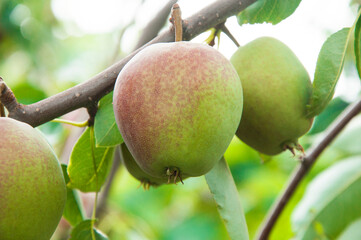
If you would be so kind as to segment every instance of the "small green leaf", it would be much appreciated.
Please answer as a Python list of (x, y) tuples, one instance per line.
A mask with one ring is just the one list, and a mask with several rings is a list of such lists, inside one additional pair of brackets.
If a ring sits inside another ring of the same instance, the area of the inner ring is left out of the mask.
[(254, 3), (241, 12), (237, 15), (239, 26), (248, 23), (253, 24), (258, 23), (262, 23), (266, 22), (269, 23), (276, 24), (280, 22), (285, 19), (293, 13), (300, 4), (301, 0), (289, 0), (285, 1), (269, 0), (259, 0)]
[(206, 180), (210, 190), (217, 205), (218, 210), (225, 224), (230, 237), (233, 240), (248, 240), (249, 236), (246, 222), (245, 217), (240, 201), (237, 189), (230, 171), (228, 165), (222, 156), (222, 159), (214, 166), (212, 170), (205, 175)]
[[(361, 195), (361, 157), (358, 156), (341, 161), (335, 164), (317, 176), (309, 185), (305, 193), (303, 198), (296, 207), (292, 215), (292, 223), (294, 231), (296, 234), (296, 239), (318, 239), (319, 237), (326, 236), (331, 239), (336, 239), (343, 230), (351, 223), (355, 220), (361, 217), (361, 207), (360, 203)], [(314, 225), (322, 226), (322, 234), (319, 232), (320, 228)]]
[[(71, 234), (71, 238), (68, 240), (108, 240), (108, 237), (104, 234), (98, 230), (94, 228), (92, 230), (92, 220), (88, 219), (88, 220), (83, 221), (76, 226), (72, 231)], [(92, 231), (94, 231), (94, 238), (92, 232)]]
[[(72, 188), (76, 188), (84, 192), (98, 192), (104, 183), (111, 167), (113, 158), (114, 147), (103, 147), (95, 148), (95, 141), (91, 142), (91, 132), (89, 127), (84, 132), (80, 137), (75, 145), (71, 154), (68, 168), (68, 172), (70, 181), (67, 185)], [(92, 154), (92, 144), (94, 148), (94, 160)]]
[(112, 102), (113, 96), (112, 91), (111, 93), (102, 98), (99, 103), (99, 106), (95, 119), (94, 127), (95, 129), (96, 147), (104, 147), (115, 146), (123, 143), (122, 137), (116, 124), (114, 114)]
[(345, 28), (331, 35), (325, 42), (322, 47), (318, 57), (314, 78), (312, 95), (308, 107), (307, 112), (307, 116), (311, 118), (319, 114), (326, 108), (328, 104), (332, 99), (335, 89), (335, 87), (340, 76), (342, 71), (348, 42), (351, 36), (351, 32), (350, 28)]
[[(67, 188), (67, 198), (65, 206), (63, 213), (63, 217), (73, 226), (75, 226), (79, 223), (84, 220), (84, 210), (80, 199), (77, 191), (68, 187)], [(67, 185), (70, 180), (69, 177), (67, 173), (67, 165), (63, 164), (60, 166), (62, 167), (64, 178)]]
[(354, 49), (356, 60), (356, 66), (359, 77), (361, 78), (361, 61), (360, 57), (361, 53), (361, 18), (359, 14), (356, 24), (355, 28), (355, 32)]
[(360, 155), (361, 153), (360, 141), (361, 131), (361, 127), (360, 123), (361, 119), (361, 114), (353, 119), (352, 123), (348, 124), (337, 137), (333, 142), (330, 147), (334, 150), (341, 152), (342, 154), (349, 155)]
[(23, 104), (30, 104), (42, 100), (47, 97), (47, 96), (43, 89), (38, 86), (36, 86), (26, 81), (27, 82), (22, 82), (18, 84), (11, 88), (13, 92), (17, 98), (18, 101)]

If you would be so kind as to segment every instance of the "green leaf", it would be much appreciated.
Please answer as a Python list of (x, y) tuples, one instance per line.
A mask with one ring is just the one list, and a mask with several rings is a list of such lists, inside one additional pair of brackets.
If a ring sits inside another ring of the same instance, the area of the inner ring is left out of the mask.
[(218, 210), (225, 224), (230, 237), (233, 240), (248, 240), (249, 236), (246, 222), (245, 217), (240, 201), (237, 189), (230, 171), (228, 165), (223, 157), (215, 166), (214, 166), (212, 170), (205, 175), (206, 180), (213, 197), (216, 202)]
[(266, 22), (269, 23), (276, 24), (280, 22), (285, 19), (293, 13), (301, 2), (301, 0), (289, 0), (285, 1), (271, 0), (259, 0), (254, 3), (238, 14), (237, 18), (239, 25), (242, 25), (248, 23), (252, 24), (257, 23), (262, 23)]
[(116, 124), (114, 114), (112, 102), (113, 96), (112, 91), (111, 93), (102, 98), (99, 103), (99, 107), (95, 119), (94, 127), (95, 131), (96, 145), (97, 147), (104, 146), (106, 147), (119, 145), (124, 142)]
[[(108, 237), (104, 234), (98, 230), (94, 228), (92, 229), (92, 220), (88, 219), (90, 220), (86, 220), (80, 223), (73, 229), (71, 233), (71, 238), (68, 240), (108, 240)], [(94, 239), (92, 235), (92, 234), (92, 230), (94, 232)]]
[(348, 226), (345, 231), (344, 230), (338, 238), (338, 240), (342, 240), (359, 239), (361, 236), (361, 218), (359, 218), (359, 219), (355, 221)]
[(361, 153), (360, 141), (361, 131), (361, 115), (358, 116), (354, 118), (353, 118), (352, 122), (346, 126), (333, 142), (331, 145), (331, 148), (348, 155), (360, 155)]
[(314, 78), (312, 95), (307, 110), (307, 116), (311, 118), (317, 115), (323, 111), (331, 100), (333, 96), (337, 82), (340, 76), (342, 71), (348, 42), (351, 36), (351, 32), (350, 28), (345, 28), (331, 35), (325, 42), (322, 47), (318, 57)]
[[(294, 232), (297, 233), (296, 239), (318, 239), (318, 237), (326, 236), (331, 239), (335, 239), (351, 222), (361, 217), (361, 206), (360, 202), (361, 196), (361, 155), (341, 161), (327, 169), (316, 177), (309, 185), (304, 196), (295, 209), (292, 216), (292, 221)], [(322, 233), (320, 233), (319, 229), (322, 229)]]
[[(70, 160), (68, 168), (68, 172), (70, 180), (68, 186), (72, 188), (76, 188), (84, 192), (98, 192), (102, 186), (105, 182), (111, 166), (113, 158), (114, 147), (106, 147), (96, 148), (94, 138), (92, 143), (91, 138), (91, 128), (87, 128), (78, 140), (74, 147), (70, 157)], [(92, 147), (94, 147), (94, 160), (92, 154)]]
[(36, 102), (42, 100), (47, 97), (46, 93), (40, 88), (28, 82), (20, 82), (22, 83), (15, 85), (17, 86), (12, 87), (12, 90), (15, 95), (16, 96), (18, 101), (23, 104), (31, 104)]
[[(68, 187), (67, 188), (67, 198), (65, 206), (63, 213), (63, 217), (73, 226), (75, 226), (79, 223), (84, 220), (84, 210), (80, 199), (77, 191)], [(67, 185), (70, 180), (69, 177), (67, 173), (67, 165), (63, 164), (60, 166), (62, 167), (64, 178)]]
[(361, 18), (359, 14), (356, 24), (355, 28), (355, 32), (354, 49), (356, 60), (356, 66), (359, 77), (361, 78), (361, 61), (360, 57), (361, 53)]
[(319, 114), (315, 119), (311, 129), (308, 133), (308, 135), (311, 135), (323, 132), (339, 115), (348, 105), (349, 107), (349, 103), (343, 100), (339, 97), (333, 99), (323, 112)]

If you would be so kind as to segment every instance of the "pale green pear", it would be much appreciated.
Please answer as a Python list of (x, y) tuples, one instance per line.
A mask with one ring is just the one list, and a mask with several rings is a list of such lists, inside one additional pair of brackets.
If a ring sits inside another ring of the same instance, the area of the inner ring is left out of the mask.
[(65, 205), (66, 197), (66, 187), (61, 168), (57, 158), (52, 148), (39, 131), (33, 128), (29, 125), (10, 118), (0, 117), (0, 240), (49, 240), (54, 232), (60, 220)]
[(313, 119), (306, 116), (306, 107), (310, 100), (312, 87), (308, 73), (302, 64), (293, 52), (284, 44), (278, 40), (270, 37), (263, 37), (255, 40), (238, 49), (231, 58), (232, 63), (236, 69), (242, 83), (244, 100), (244, 106), (242, 118), (238, 129), (236, 135), (244, 142), (261, 153), (268, 155), (275, 155), (286, 149), (303, 149), (298, 143), (298, 138), (305, 134), (311, 127)]

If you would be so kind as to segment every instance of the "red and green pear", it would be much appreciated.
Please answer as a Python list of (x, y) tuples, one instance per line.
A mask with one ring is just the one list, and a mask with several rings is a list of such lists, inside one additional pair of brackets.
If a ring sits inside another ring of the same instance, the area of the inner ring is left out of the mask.
[(52, 148), (39, 131), (33, 128), (29, 125), (10, 118), (0, 117), (0, 240), (49, 240), (54, 232), (61, 218), (66, 199), (66, 187), (61, 168), (57, 158)]
[(219, 161), (229, 144), (235, 133), (241, 117), (243, 102), (241, 82), (232, 64), (221, 54), (216, 50), (206, 45), (188, 42), (177, 42), (173, 43), (160, 43), (149, 46), (142, 50), (127, 63), (118, 76), (114, 89), (113, 102), (115, 116), (117, 124), (127, 146), (141, 169), (152, 176), (168, 179), (168, 177), (193, 177), (205, 174)]
[(270, 37), (261, 37), (241, 47), (235, 52), (231, 58), (232, 63), (236, 69), (242, 83), (244, 100), (244, 106), (242, 118), (238, 129), (236, 135), (244, 142), (261, 153), (268, 155), (275, 155), (280, 153), (286, 149), (293, 151), (294, 148), (304, 150), (298, 143), (298, 138), (305, 134), (311, 127), (313, 119), (306, 116), (306, 107), (310, 100), (312, 87), (308, 73), (302, 64), (293, 52), (284, 44), (278, 40)]

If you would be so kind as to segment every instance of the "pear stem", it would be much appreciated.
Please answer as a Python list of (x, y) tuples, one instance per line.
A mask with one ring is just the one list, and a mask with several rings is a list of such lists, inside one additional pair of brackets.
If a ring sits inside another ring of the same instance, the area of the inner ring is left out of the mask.
[(181, 10), (178, 4), (176, 3), (175, 3), (172, 8), (171, 18), (171, 22), (173, 23), (175, 30), (175, 42), (182, 41), (183, 37), (183, 30), (181, 14)]

